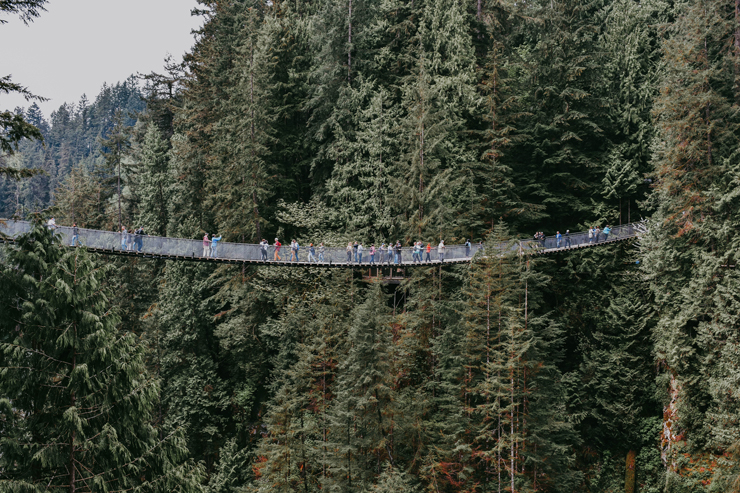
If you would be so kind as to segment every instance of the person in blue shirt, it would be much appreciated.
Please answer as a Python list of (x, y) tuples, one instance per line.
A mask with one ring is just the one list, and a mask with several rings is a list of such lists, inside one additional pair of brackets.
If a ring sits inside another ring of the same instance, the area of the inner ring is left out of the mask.
[(611, 229), (609, 225), (608, 225), (604, 228), (603, 233), (604, 237), (604, 241), (608, 241), (608, 238), (611, 231)]
[(222, 238), (222, 236), (215, 237), (217, 236), (213, 235), (212, 236), (211, 241), (211, 245), (212, 257), (215, 258), (218, 256), (217, 253), (217, 249), (218, 243)]
[(562, 235), (561, 234), (558, 230), (556, 236), (556, 242), (557, 248), (560, 248), (561, 246)]

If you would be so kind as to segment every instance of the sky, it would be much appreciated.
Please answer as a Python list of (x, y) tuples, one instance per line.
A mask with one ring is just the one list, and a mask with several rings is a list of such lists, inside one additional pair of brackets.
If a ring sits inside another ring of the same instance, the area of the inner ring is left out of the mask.
[[(93, 101), (104, 83), (114, 84), (136, 73), (162, 72), (165, 57), (170, 54), (179, 62), (195, 41), (191, 32), (200, 26), (202, 18), (190, 16), (190, 12), (198, 3), (193, 0), (49, 0), (43, 13), (27, 26), (17, 17), (2, 15), (9, 22), (0, 26), (0, 76), (12, 75), (13, 82), (23, 85), (35, 94), (50, 100), (39, 104), (46, 118), (64, 103), (76, 103), (84, 93)], [(0, 110), (12, 109), (18, 106), (27, 107), (31, 105), (22, 96), (0, 94)]]

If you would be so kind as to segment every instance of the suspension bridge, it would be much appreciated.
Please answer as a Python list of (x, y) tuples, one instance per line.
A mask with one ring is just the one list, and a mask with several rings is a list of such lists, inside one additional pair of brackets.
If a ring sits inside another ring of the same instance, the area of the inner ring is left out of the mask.
[[(67, 246), (81, 248), (98, 254), (180, 261), (302, 267), (351, 268), (385, 265), (396, 267), (470, 263), (478, 251), (484, 248), (484, 244), (458, 245), (445, 245), (443, 256), (438, 253), (437, 245), (432, 245), (428, 260), (425, 246), (422, 250), (422, 261), (413, 261), (413, 247), (401, 247), (400, 262), (396, 263), (395, 253), (377, 251), (372, 264), (366, 247), (361, 262), (356, 262), (353, 255), (349, 258), (345, 247), (325, 247), (320, 260), (318, 247), (315, 256), (317, 261), (308, 261), (308, 249), (304, 244), (298, 252), (299, 260), (291, 261), (290, 245), (282, 245), (279, 254), (282, 260), (276, 260), (274, 245), (270, 245), (265, 252), (261, 245), (218, 241), (216, 249), (209, 249), (204, 256), (203, 240), (141, 235), (126, 233), (124, 248), (124, 234), (115, 232), (78, 228), (78, 236), (73, 246), (73, 227), (57, 226), (54, 230), (55, 238)], [(549, 236), (536, 240), (530, 239), (513, 241), (505, 247), (515, 249), (521, 254), (542, 255), (603, 246), (637, 237), (644, 229), (644, 222), (627, 224), (613, 227), (607, 238), (602, 232), (595, 238), (589, 238), (589, 231), (572, 233), (559, 237)], [(11, 220), (0, 220), (0, 242), (14, 242), (16, 237), (31, 231), (33, 224), (27, 221)]]

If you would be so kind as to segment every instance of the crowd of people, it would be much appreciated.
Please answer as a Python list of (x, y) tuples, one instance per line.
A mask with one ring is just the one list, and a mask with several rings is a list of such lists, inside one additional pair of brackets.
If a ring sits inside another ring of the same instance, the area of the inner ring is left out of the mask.
[(128, 231), (125, 226), (121, 226), (121, 251), (133, 251), (140, 252), (143, 247), (143, 238), (147, 236), (144, 229), (140, 227), (133, 228), (133, 232)]
[[(346, 249), (346, 263), (391, 264), (403, 264), (403, 248), (400, 241), (383, 243), (378, 247), (373, 243), (368, 247), (357, 241), (348, 243)], [(431, 243), (425, 244), (421, 241), (415, 241), (412, 247), (412, 262), (417, 263), (435, 260), (444, 262), (446, 247), (443, 239), (439, 244), (433, 247)], [(261, 261), (268, 261), (268, 254), (271, 246), (273, 250), (272, 261), (283, 261), (281, 254), (282, 244), (276, 237), (272, 246), (266, 239), (262, 239), (259, 244)], [(313, 243), (309, 243), (307, 262), (324, 262), (333, 260), (326, 258), (327, 248), (322, 241), (317, 247)], [(301, 247), (298, 241), (290, 240), (290, 255), (285, 261), (294, 262), (300, 262)], [(470, 256), (472, 246), (469, 240), (465, 241), (466, 256)], [(206, 245), (204, 237), (204, 257)], [(435, 259), (431, 258), (434, 252)]]
[[(346, 263), (362, 264), (364, 259), (367, 264), (402, 264), (404, 249), (400, 241), (383, 243), (377, 249), (373, 242), (368, 248), (361, 242), (348, 242), (346, 249)], [(414, 241), (411, 250), (411, 262), (415, 263), (435, 261), (445, 262), (446, 243), (442, 239), (435, 247), (430, 242)], [(142, 227), (136, 227), (131, 233), (125, 226), (121, 226), (121, 250), (141, 252), (146, 234)], [(212, 233), (211, 237), (206, 233), (202, 239), (203, 258), (218, 258), (218, 245), (223, 237)], [(269, 248), (273, 248), (272, 261), (283, 261), (281, 254), (282, 244), (277, 237), (272, 245), (264, 238), (259, 244), (261, 261), (268, 261)], [(328, 251), (323, 242), (316, 246), (311, 242), (308, 247), (307, 262), (324, 262), (334, 260), (326, 258)], [(597, 225), (589, 228), (587, 234), (589, 244), (608, 241), (612, 230), (611, 225), (606, 225), (602, 231)], [(560, 248), (573, 246), (570, 230), (566, 230), (564, 234), (557, 230), (555, 237), (555, 247)], [(285, 261), (300, 262), (300, 253), (301, 247), (298, 241), (290, 240), (290, 255)], [(78, 224), (73, 223), (71, 233), (72, 237), (70, 246), (80, 246)], [(544, 232), (536, 232), (533, 238), (535, 243), (546, 249), (546, 237)], [(46, 224), (53, 237), (57, 226), (53, 216)], [(471, 241), (466, 239), (464, 246), (466, 259), (471, 256)], [(576, 243), (582, 238), (577, 234)]]
[[(608, 241), (612, 229), (610, 225), (606, 225), (602, 231), (598, 226), (592, 226), (588, 231), (588, 243), (591, 244), (598, 243), (602, 241)], [(573, 246), (570, 231), (567, 230), (563, 235), (557, 230), (555, 237), (556, 248), (568, 248)], [(540, 244), (542, 248), (545, 248), (546, 237), (543, 232), (538, 232), (534, 234), (533, 238), (536, 243)]]

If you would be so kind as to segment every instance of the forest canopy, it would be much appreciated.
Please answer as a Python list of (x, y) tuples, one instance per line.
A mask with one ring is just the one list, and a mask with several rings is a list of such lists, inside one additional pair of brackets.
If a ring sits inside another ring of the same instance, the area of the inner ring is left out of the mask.
[[(737, 225), (739, 205), (740, 4), (713, 0), (661, 1), (328, 0), (290, 1), (200, 0), (201, 27), (183, 60), (168, 60), (163, 71), (104, 86), (96, 98), (63, 105), (47, 119), (35, 104), (8, 114), (32, 128), (0, 156), (17, 175), (0, 177), (0, 217), (32, 219), (34, 231), (0, 250), (0, 488), (26, 492), (55, 486), (73, 491), (346, 492), (736, 492), (740, 483), (737, 329), (740, 318)], [(384, 279), (361, 268), (338, 270), (179, 262), (131, 257), (104, 257), (64, 245), (41, 225), (53, 214), (59, 224), (112, 231), (140, 228), (149, 234), (194, 239), (216, 234), (231, 242), (348, 245), (480, 242), (492, 255), (479, 255), (468, 265), (406, 267), (399, 279)], [(544, 256), (520, 255), (506, 244), (517, 239), (644, 220), (645, 232), (636, 240)], [(0, 2), (0, 9), (31, 21), (45, 2)], [(29, 169), (43, 173), (18, 180)]]

